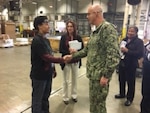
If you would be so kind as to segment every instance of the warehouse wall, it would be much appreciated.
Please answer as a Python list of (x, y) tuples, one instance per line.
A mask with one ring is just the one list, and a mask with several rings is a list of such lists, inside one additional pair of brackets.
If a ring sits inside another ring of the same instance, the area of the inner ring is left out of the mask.
[[(49, 0), (38, 0), (36, 1), (40, 1), (36, 3), (38, 4), (31, 4), (31, 2), (29, 3), (23, 4), (23, 7), (21, 11), (22, 17), (22, 21), (26, 22), (30, 22), (33, 21), (34, 17), (38, 15), (46, 15), (53, 20), (57, 20), (57, 18), (62, 17), (60, 16), (66, 13), (87, 13), (87, 9), (89, 5), (94, 4), (101, 4), (104, 13), (108, 11), (108, 3), (114, 0), (76, 0), (60, 0), (62, 1), (53, 0), (47, 1)], [(125, 1), (127, 0), (117, 0), (117, 2), (115, 3), (113, 2), (109, 5), (117, 5), (116, 12), (124, 12), (125, 8)], [(146, 11), (147, 5), (148, 0), (143, 0), (142, 6), (141, 9), (142, 13)], [(51, 5), (54, 7), (49, 7)], [(55, 15), (60, 15), (56, 17)], [(25, 26), (29, 26), (28, 24)], [(18, 19), (19, 21), (21, 20), (19, 19)], [(142, 24), (143, 26), (143, 23)], [(142, 26), (141, 27), (142, 29)]]
[[(22, 12), (24, 15), (28, 15), (35, 14), (38, 12), (39, 15), (41, 10), (42, 12), (43, 10), (43, 14), (54, 13), (77, 13), (75, 12), (82, 13), (86, 13), (87, 11), (88, 6), (92, 4), (92, 0), (81, 0), (77, 1), (73, 0), (61, 0), (61, 1), (56, 3), (56, 0), (53, 4), (53, 2), (42, 2), (42, 1), (37, 4), (38, 5), (34, 4), (31, 4), (31, 3), (23, 5), (23, 9)], [(101, 4), (102, 7), (104, 12), (107, 12), (107, 8), (108, 0), (93, 0), (93, 4)], [(117, 6), (116, 11), (119, 12), (124, 12), (125, 6), (124, 7), (125, 3), (125, 0), (117, 0)], [(51, 8), (48, 6), (53, 5), (53, 8)], [(44, 8), (41, 6), (45, 6), (45, 8)], [(113, 4), (115, 4), (114, 2)]]

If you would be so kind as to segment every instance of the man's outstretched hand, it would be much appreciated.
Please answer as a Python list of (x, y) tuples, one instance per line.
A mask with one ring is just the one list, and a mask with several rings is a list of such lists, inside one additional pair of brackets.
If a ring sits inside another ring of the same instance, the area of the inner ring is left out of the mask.
[(72, 57), (72, 55), (65, 55), (63, 58), (65, 62), (66, 63), (70, 61), (71, 61)]

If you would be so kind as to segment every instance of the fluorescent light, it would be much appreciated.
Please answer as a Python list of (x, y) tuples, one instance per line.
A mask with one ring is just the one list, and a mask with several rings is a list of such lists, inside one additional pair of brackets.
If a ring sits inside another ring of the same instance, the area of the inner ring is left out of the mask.
[(32, 2), (32, 4), (37, 4), (37, 2)]
[(48, 7), (53, 8), (53, 6), (51, 5)]

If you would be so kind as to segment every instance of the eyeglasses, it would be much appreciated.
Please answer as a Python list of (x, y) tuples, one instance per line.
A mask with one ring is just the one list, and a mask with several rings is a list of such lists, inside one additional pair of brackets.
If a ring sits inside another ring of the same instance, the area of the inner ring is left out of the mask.
[(88, 16), (94, 13), (97, 14), (97, 13), (101, 13), (103, 11), (97, 11), (99, 12), (95, 12), (87, 13), (87, 17)]

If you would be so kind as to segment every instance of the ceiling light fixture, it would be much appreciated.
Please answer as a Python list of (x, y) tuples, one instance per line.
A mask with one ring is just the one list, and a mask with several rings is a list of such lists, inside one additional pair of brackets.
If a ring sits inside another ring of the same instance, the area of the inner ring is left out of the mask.
[(32, 4), (37, 4), (37, 2), (32, 2)]
[(51, 5), (48, 7), (53, 8), (53, 6)]

